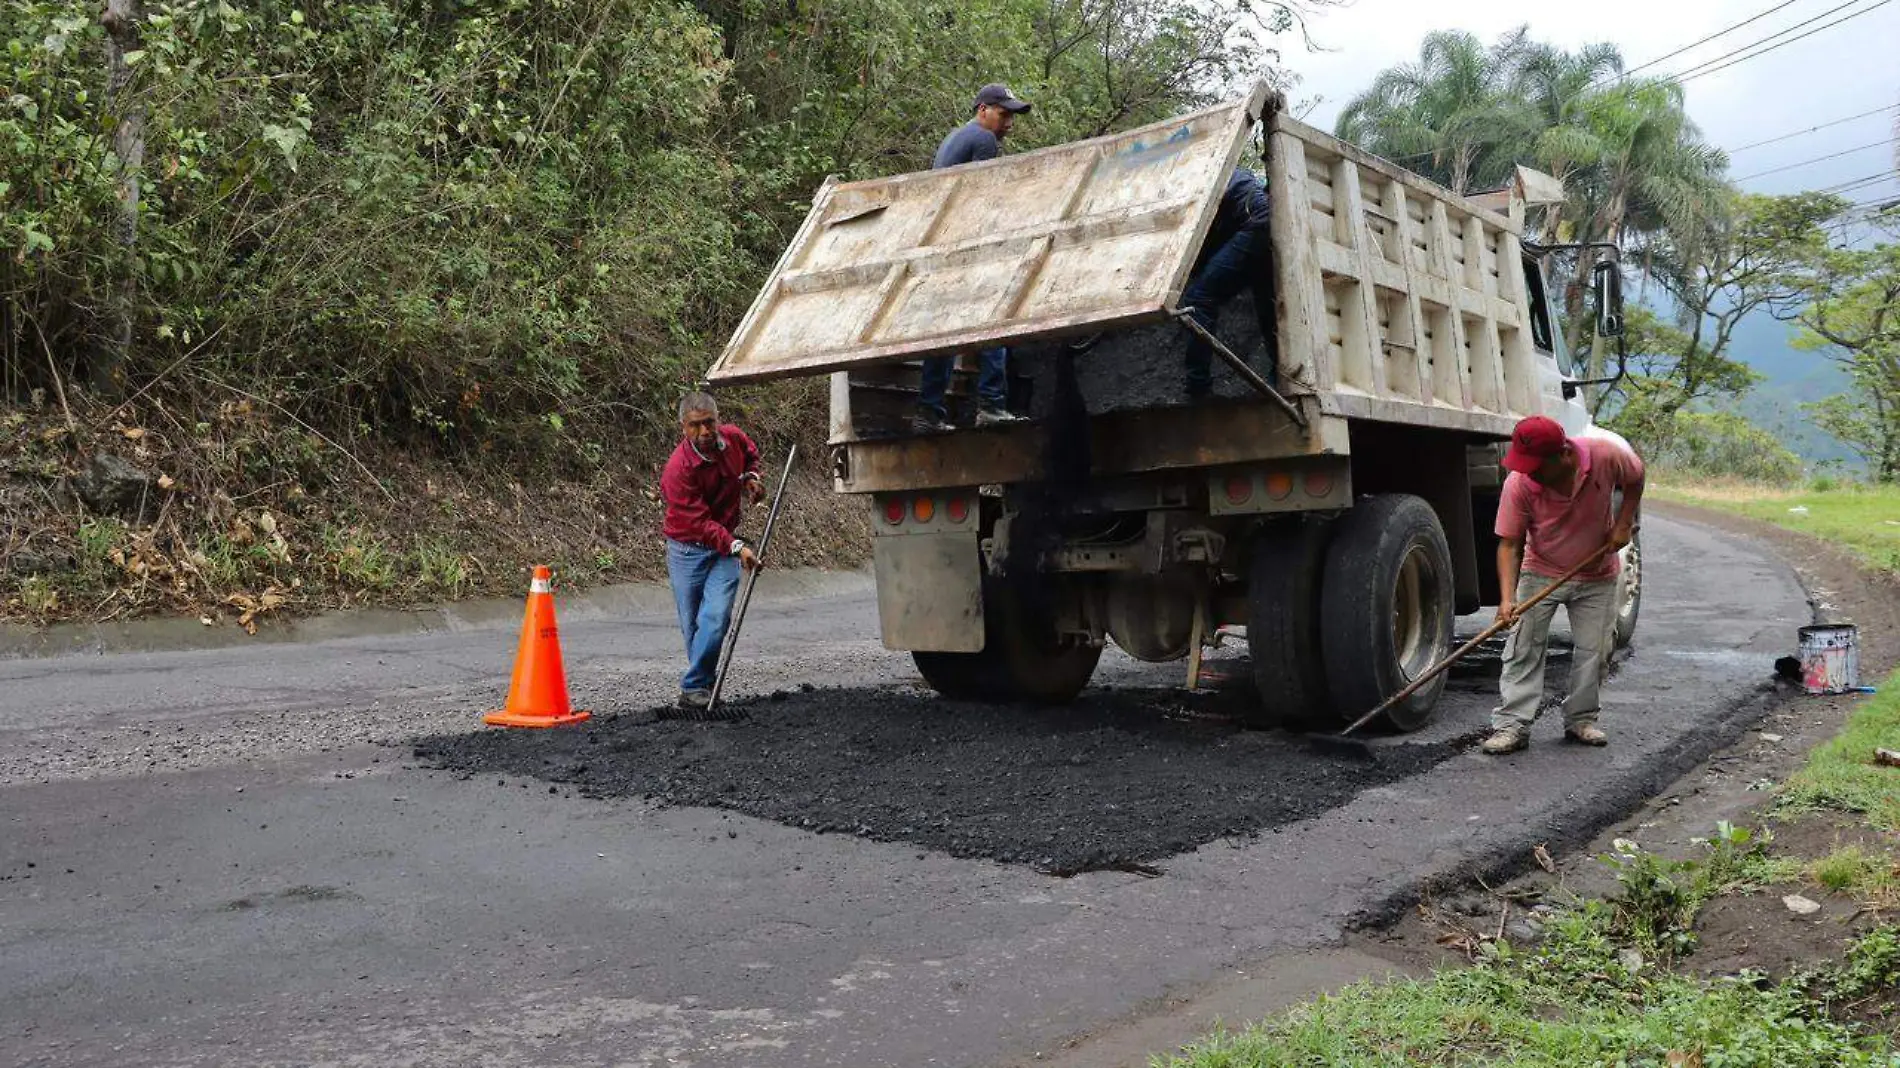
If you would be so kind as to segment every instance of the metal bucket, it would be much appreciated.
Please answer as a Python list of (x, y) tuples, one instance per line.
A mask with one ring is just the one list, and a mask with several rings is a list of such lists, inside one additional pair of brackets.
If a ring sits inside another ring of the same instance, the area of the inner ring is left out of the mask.
[(1838, 694), (1859, 686), (1858, 670), (1857, 628), (1850, 624), (1803, 626), (1799, 631), (1799, 647), (1804, 692), (1811, 694)]

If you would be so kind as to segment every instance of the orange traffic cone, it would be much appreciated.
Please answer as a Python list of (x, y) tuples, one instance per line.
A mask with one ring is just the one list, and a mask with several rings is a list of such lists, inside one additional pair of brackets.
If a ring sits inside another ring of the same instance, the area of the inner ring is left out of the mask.
[(504, 710), (486, 714), (484, 722), (493, 726), (550, 727), (589, 720), (590, 712), (572, 710), (565, 680), (551, 587), (551, 572), (547, 566), (535, 567), (510, 688)]

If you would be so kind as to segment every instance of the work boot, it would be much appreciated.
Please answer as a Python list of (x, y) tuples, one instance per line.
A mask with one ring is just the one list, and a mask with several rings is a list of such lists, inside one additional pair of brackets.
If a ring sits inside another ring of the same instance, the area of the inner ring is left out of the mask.
[(984, 427), (1025, 423), (1029, 421), (1024, 417), (1011, 412), (1003, 408), (994, 408), (984, 407), (979, 409), (974, 422), (977, 427)]
[(1511, 725), (1496, 730), (1481, 744), (1481, 751), (1487, 755), (1503, 755), (1527, 749), (1529, 742), (1528, 730), (1519, 725)]
[(706, 689), (691, 689), (680, 692), (677, 704), (680, 709), (690, 712), (698, 712), (703, 711), (709, 707), (711, 702), (711, 691)]
[(926, 410), (920, 410), (913, 417), (911, 424), (912, 432), (918, 434), (938, 434), (952, 432), (957, 428), (940, 414)]
[(1582, 723), (1565, 729), (1565, 738), (1568, 742), (1596, 747), (1607, 746), (1607, 734), (1594, 723)]

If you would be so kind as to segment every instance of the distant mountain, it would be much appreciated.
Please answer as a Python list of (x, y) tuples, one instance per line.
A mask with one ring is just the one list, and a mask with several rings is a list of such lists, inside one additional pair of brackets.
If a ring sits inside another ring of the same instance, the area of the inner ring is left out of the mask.
[(1845, 445), (1816, 427), (1800, 406), (1846, 390), (1850, 383), (1844, 371), (1817, 352), (1799, 351), (1792, 347), (1793, 327), (1760, 312), (1741, 320), (1730, 341), (1729, 356), (1750, 366), (1764, 377), (1751, 392), (1729, 406), (1776, 436), (1809, 464), (1832, 460), (1858, 467), (1858, 458)]

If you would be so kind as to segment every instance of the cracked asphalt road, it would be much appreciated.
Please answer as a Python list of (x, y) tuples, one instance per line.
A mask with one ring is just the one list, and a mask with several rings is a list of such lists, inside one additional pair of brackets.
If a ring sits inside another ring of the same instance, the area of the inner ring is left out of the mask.
[[(513, 637), (507, 629), (213, 651), (0, 662), (0, 1028), (14, 1064), (991, 1065), (1027, 1063), (1065, 1040), (1270, 955), (1334, 942), (1345, 925), (1401, 908), (1425, 878), (1517, 866), (1533, 842), (1575, 843), (1744, 728), (1770, 699), (1763, 680), (1809, 614), (1795, 576), (1757, 544), (1654, 516), (1645, 528), (1649, 586), (1637, 648), (1605, 692), (1606, 751), (1558, 745), (1558, 723), (1542, 722), (1529, 752), (1501, 760), (1462, 753), (1251, 837), (1224, 838), (1156, 863), (1160, 878), (1109, 870), (1066, 878), (893, 841), (812, 832), (727, 810), (583, 796), (571, 785), (508, 775), (469, 779), (416, 766), (409, 745), (420, 736), (470, 728), (505, 684)], [(912, 687), (908, 661), (876, 646), (873, 600), (866, 591), (755, 607), (742, 694), (795, 686)], [(670, 690), (676, 637), (664, 612), (562, 626), (578, 700), (612, 712), (646, 709)], [(1461, 673), (1435, 726), (1381, 746), (1439, 745), (1481, 726), (1493, 683), (1482, 669)], [(1176, 673), (1114, 657), (1100, 679), (1119, 688), (1163, 690)]]

